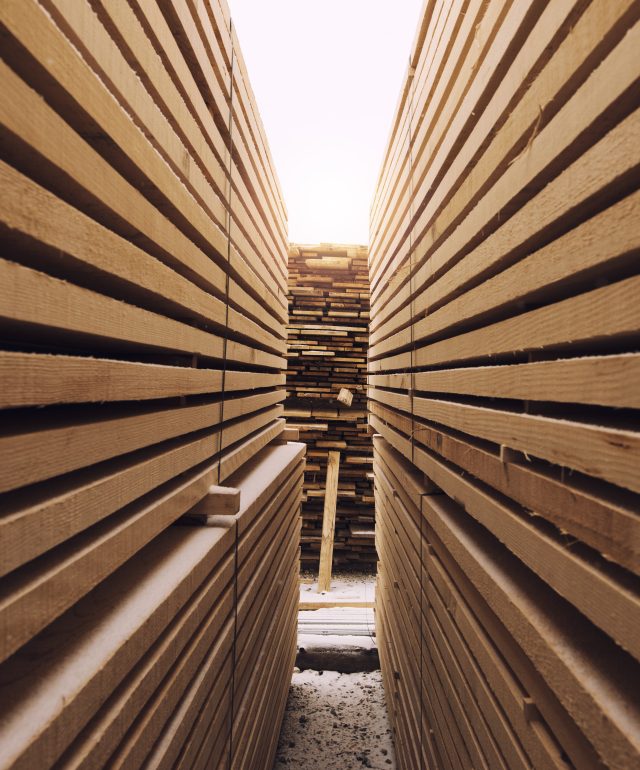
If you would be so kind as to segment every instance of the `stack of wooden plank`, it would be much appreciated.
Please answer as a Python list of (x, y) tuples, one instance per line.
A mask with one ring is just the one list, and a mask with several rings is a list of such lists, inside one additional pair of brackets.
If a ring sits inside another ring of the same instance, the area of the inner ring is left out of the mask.
[(289, 253), (289, 328), (286, 416), (308, 446), (303, 508), (302, 561), (306, 568), (317, 568), (320, 549), (328, 451), (341, 451), (334, 555), (334, 563), (341, 567), (370, 567), (375, 564), (373, 491), (371, 480), (372, 446), (367, 424), (366, 405), (366, 361), (368, 341), (369, 290), (366, 247), (323, 244), (315, 246), (291, 245)]
[(398, 755), (402, 768), (630, 768), (640, 765), (640, 354), (640, 191), (640, 3), (621, 1), (500, 2), (433, 0), (425, 4), (371, 212), (371, 320), (369, 362), (370, 423), (376, 432), (374, 465), (380, 562), (377, 629)]
[(0, 666), (2, 767), (160, 767), (165, 768), (270, 767), (279, 733), (278, 714), (284, 707), (296, 650), (299, 516), (304, 444), (287, 443), (265, 447), (230, 478), (242, 495), (238, 515), (218, 518), (212, 527), (178, 526), (164, 532)]
[[(298, 506), (303, 446), (282, 443), (287, 311), (287, 215), (229, 12), (222, 0), (193, 4), (175, 0), (8, 0), (0, 4), (3, 56), (0, 66), (0, 217), (3, 252), (0, 261), (0, 626), (2, 767), (202, 766), (269, 767), (293, 658)], [(221, 511), (210, 487), (236, 485), (241, 491), (240, 511), (232, 528), (169, 527), (197, 505), (209, 514)]]

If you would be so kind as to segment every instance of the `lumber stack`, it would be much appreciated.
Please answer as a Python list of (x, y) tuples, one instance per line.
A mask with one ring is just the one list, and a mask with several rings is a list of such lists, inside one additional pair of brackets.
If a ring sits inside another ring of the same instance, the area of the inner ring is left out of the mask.
[[(169, 0), (8, 0), (0, 5), (3, 57), (0, 67), (0, 149), (2, 258), (0, 262), (0, 541), (0, 662), (2, 767), (270, 767), (293, 660), (299, 500), (304, 446), (282, 441), (287, 309), (287, 216), (239, 46), (224, 1), (193, 4)], [(200, 521), (224, 513), (228, 518), (211, 526), (172, 526), (187, 512)], [(212, 488), (239, 488), (239, 509), (230, 509)]]
[(366, 399), (366, 364), (368, 340), (369, 296), (366, 247), (323, 244), (317, 246), (291, 245), (289, 252), (289, 304), (287, 392), (285, 415), (292, 426), (300, 430), (300, 437), (308, 446), (303, 502), (302, 563), (306, 568), (317, 568), (322, 534), (322, 518), (326, 481), (328, 452), (341, 452), (336, 528), (334, 546), (334, 563), (342, 568), (372, 566), (375, 562), (373, 490), (371, 480), (372, 446), (367, 424)]
[(379, 573), (377, 625), (383, 670), (401, 767), (450, 769), (631, 768), (640, 764), (640, 488), (639, 375), (640, 119), (640, 5), (636, 2), (442, 2), (426, 2), (371, 211), (369, 396), (370, 424), (376, 432), (374, 462)]

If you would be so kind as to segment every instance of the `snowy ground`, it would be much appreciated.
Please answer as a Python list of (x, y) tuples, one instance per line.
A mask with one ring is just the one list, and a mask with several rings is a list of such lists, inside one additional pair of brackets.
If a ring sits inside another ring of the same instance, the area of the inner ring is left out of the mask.
[(329, 671), (306, 670), (299, 673), (294, 673), (275, 762), (273, 770), (360, 770), (365, 767), (381, 770), (393, 770), (395, 766), (392, 738), (385, 704), (380, 671), (345, 674)]
[(301, 582), (300, 589), (300, 602), (327, 602), (331, 601), (374, 602), (375, 598), (375, 576), (370, 574), (352, 572), (339, 574), (332, 577), (330, 592), (317, 593), (317, 581), (310, 575), (303, 575), (303, 580), (312, 582)]
[[(300, 629), (311, 633), (299, 633), (299, 665), (308, 667), (293, 674), (274, 770), (360, 770), (364, 767), (391, 770), (395, 770), (395, 759), (380, 670), (372, 670), (377, 664), (373, 611), (365, 608), (356, 609), (318, 610), (300, 612)], [(317, 594), (317, 583), (303, 582), (300, 588), (300, 601), (374, 602), (375, 577), (368, 575), (351, 573), (334, 576), (330, 592)], [(346, 635), (351, 627), (358, 635)]]

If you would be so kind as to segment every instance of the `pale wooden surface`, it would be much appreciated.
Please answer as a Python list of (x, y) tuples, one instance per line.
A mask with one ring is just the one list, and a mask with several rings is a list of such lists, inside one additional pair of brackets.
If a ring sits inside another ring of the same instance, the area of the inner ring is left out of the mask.
[[(255, 645), (274, 639), (268, 649), (278, 653), (276, 666), (270, 653), (256, 665), (260, 675), (252, 688), (237, 691), (236, 708), (243, 723), (241, 704), (260, 702), (263, 716), (265, 702), (273, 709), (273, 688), (286, 697), (294, 654), (297, 611), (297, 519), (301, 489), (303, 444), (268, 447), (254, 456), (254, 461), (231, 478), (243, 502), (237, 518), (239, 526), (238, 573), (234, 576), (234, 528), (179, 527), (164, 531), (145, 548), (143, 560), (130, 559), (123, 569), (103, 581), (95, 592), (49, 627), (42, 639), (33, 640), (0, 669), (0, 690), (13, 696), (1, 699), (3, 762), (18, 758), (25, 765), (55, 761), (63, 751), (81, 766), (127, 765), (149, 755), (162, 767), (171, 767), (183, 750), (195, 761), (196, 754), (204, 763), (221, 731), (225, 734), (219, 749), (229, 745), (229, 712), (231, 700), (221, 696), (231, 682), (230, 651), (234, 634), (232, 581), (238, 580), (239, 614), (236, 687), (241, 688), (240, 671), (256, 671)], [(277, 720), (266, 721), (260, 734), (253, 733), (240, 744), (252, 750), (277, 738)], [(107, 698), (119, 682), (117, 709)], [(289, 601), (278, 601), (284, 583)], [(287, 638), (287, 644), (278, 645), (278, 633)], [(148, 704), (140, 713), (139, 697)], [(80, 642), (84, 655), (74, 653)], [(15, 682), (20, 681), (20, 693), (15, 693)], [(52, 690), (64, 697), (50, 698)], [(274, 616), (273, 605), (281, 608)]]
[[(211, 768), (227, 762), (233, 747), (240, 764), (270, 765), (295, 651), (298, 522), (304, 446), (282, 442), (287, 312), (287, 213), (226, 3), (194, 4), (59, 0), (8, 2), (0, 7), (4, 38), (0, 83), (2, 91), (3, 155), (0, 167), (3, 258), (0, 262), (1, 519), (0, 592), (2, 719), (3, 767), (102, 767)], [(204, 500), (225, 522), (225, 528), (170, 526)], [(234, 574), (236, 534), (240, 570)], [(20, 672), (20, 693), (9, 672)]]
[(338, 484), (340, 464), (340, 452), (330, 451), (328, 455), (328, 460), (324, 504), (322, 534), (322, 540), (320, 556), (318, 584), (318, 592), (330, 590), (333, 556), (333, 551)]
[[(436, 2), (425, 4), (373, 201), (370, 219), (371, 326), (368, 365), (369, 420), (374, 436), (378, 553), (377, 627), (381, 661), (401, 767), (559, 770), (559, 762), (586, 768), (633, 766), (639, 762), (640, 702), (630, 683), (639, 677), (640, 569), (638, 403), (635, 369), (640, 329), (638, 261), (640, 103), (638, 99), (640, 23), (633, 2), (559, 0), (534, 11), (531, 3)], [(564, 759), (546, 741), (552, 735)]]

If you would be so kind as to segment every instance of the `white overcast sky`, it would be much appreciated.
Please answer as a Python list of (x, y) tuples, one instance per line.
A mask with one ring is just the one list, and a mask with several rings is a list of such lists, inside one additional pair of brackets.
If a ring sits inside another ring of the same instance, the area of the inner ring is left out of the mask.
[(417, 26), (422, 0), (228, 0), (285, 198), (289, 216), (289, 235), (292, 242), (368, 243), (369, 209)]

